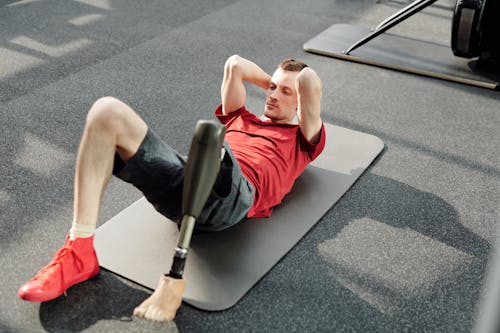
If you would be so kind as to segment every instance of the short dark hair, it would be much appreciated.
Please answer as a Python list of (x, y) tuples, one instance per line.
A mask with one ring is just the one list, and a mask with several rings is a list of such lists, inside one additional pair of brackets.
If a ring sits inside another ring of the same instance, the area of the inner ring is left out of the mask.
[(284, 59), (277, 67), (285, 71), (298, 72), (299, 72), (304, 68), (308, 67), (308, 65), (300, 61), (293, 59)]

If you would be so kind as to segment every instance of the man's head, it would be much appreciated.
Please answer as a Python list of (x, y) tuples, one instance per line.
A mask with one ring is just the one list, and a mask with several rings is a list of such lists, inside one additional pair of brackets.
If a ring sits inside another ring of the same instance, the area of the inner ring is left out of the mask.
[(295, 117), (298, 105), (298, 97), (295, 85), (295, 80), (300, 71), (304, 68), (308, 67), (305, 63), (292, 59), (286, 59), (279, 64), (277, 69), (272, 76), (269, 88), (267, 90), (266, 95), (265, 116), (272, 120), (277, 122), (288, 123), (292, 121)]

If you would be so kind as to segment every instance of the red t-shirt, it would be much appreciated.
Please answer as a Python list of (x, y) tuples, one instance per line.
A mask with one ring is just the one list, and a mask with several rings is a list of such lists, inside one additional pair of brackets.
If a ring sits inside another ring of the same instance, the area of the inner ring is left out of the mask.
[(296, 179), (310, 162), (314, 160), (323, 150), (325, 143), (325, 130), (323, 125), (321, 130), (320, 139), (317, 144), (310, 144), (304, 137), (298, 125), (288, 124), (279, 124), (262, 120), (249, 112), (243, 107), (227, 115), (222, 115), (222, 105), (216, 109), (215, 114), (221, 123), (226, 125), (226, 133), (225, 137), (238, 161), (244, 175), (255, 188), (255, 196), (253, 205), (247, 213), (247, 217), (267, 217), (271, 215), (272, 208), (280, 203), (285, 195), (289, 193)]

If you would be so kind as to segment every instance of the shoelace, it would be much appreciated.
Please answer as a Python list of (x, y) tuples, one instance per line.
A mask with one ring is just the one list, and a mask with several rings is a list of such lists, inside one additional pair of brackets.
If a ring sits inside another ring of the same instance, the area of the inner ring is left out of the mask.
[(63, 258), (67, 256), (67, 255), (71, 255), (76, 266), (78, 272), (82, 271), (83, 265), (83, 261), (77, 256), (73, 250), (73, 248), (65, 244), (63, 248), (57, 251), (51, 262), (46, 266), (41, 269), (33, 279), (34, 280), (46, 280), (48, 276), (45, 273), (53, 267), (59, 265), (60, 265), (61, 269), (61, 281), (64, 285), (64, 274), (63, 269), (64, 267), (63, 262)]

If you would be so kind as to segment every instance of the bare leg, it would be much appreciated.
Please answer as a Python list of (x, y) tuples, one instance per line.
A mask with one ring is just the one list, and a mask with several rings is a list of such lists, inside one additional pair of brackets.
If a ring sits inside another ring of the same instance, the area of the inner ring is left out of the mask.
[[(96, 224), (99, 211), (99, 206), (104, 189), (112, 174), (115, 150), (119, 154), (123, 161), (127, 162), (137, 151), (147, 132), (147, 125), (130, 107), (118, 100), (110, 97), (106, 97), (99, 100), (94, 104), (89, 112), (85, 128), (78, 153), (75, 178), (74, 222), (81, 224), (92, 225)], [(172, 320), (181, 304), (184, 287), (184, 280), (167, 277), (163, 276), (160, 280), (156, 291), (133, 312), (137, 315), (152, 320)]]
[[(89, 112), (77, 159), (75, 182), (74, 215), (74, 225), (88, 227), (95, 230), (99, 206), (103, 191), (111, 175), (116, 150), (126, 162), (137, 150), (147, 132), (147, 125), (127, 105), (113, 98), (107, 97), (99, 100), (94, 104)], [(67, 238), (64, 246), (59, 249), (50, 263), (44, 267), (31, 279), (19, 288), (18, 295), (21, 299), (36, 302), (44, 302), (60, 296), (69, 288), (98, 274), (99, 267), (93, 244), (94, 237), (79, 237)]]
[(115, 150), (125, 162), (135, 154), (147, 132), (147, 125), (132, 109), (122, 102), (112, 97), (106, 97), (98, 100), (89, 111), (82, 139), (80, 145), (76, 164), (74, 196), (74, 222), (85, 225), (96, 225), (99, 211), (99, 206), (104, 189), (112, 174)]

